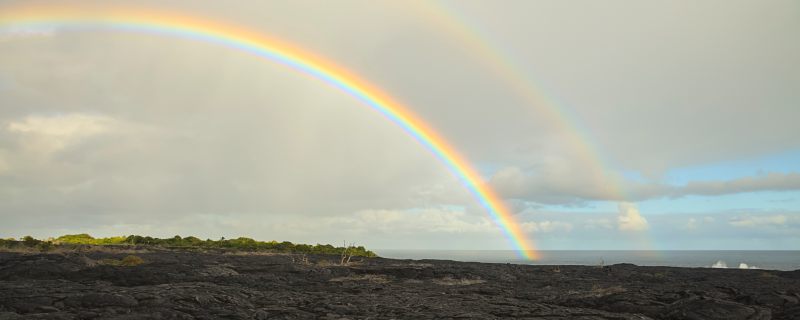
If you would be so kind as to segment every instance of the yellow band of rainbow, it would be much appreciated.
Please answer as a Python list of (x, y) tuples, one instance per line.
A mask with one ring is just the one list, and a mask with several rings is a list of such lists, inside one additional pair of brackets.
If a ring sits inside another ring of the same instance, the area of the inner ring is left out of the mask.
[(62, 26), (81, 25), (98, 26), (122, 30), (151, 33), (191, 39), (216, 44), (250, 53), (258, 57), (283, 64), (345, 92), (380, 113), (400, 127), (428, 149), (451, 170), (486, 209), (492, 218), (503, 230), (520, 256), (529, 259), (535, 259), (539, 256), (508, 209), (494, 191), (487, 186), (468, 162), (444, 139), (408, 109), (374, 86), (335, 64), (285, 43), (245, 29), (223, 24), (206, 19), (194, 18), (174, 13), (138, 8), (111, 6), (94, 7), (69, 5), (60, 6), (34, 5), (0, 6), (0, 27), (52, 25)]

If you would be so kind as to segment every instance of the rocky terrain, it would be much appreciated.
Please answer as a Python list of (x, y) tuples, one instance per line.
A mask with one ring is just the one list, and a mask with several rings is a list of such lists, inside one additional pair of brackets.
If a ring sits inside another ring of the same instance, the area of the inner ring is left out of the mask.
[[(431, 260), (396, 260), (377, 258), (355, 258), (343, 266), (338, 256), (266, 255), (169, 251), (144, 252), (77, 252), (38, 254), (0, 253), (0, 319), (495, 319), (502, 318), (527, 319), (800, 319), (800, 271), (789, 271), (653, 267), (640, 267), (625, 264), (602, 267), (582, 266), (538, 266), (474, 263)], [(132, 253), (143, 260), (127, 258)]]

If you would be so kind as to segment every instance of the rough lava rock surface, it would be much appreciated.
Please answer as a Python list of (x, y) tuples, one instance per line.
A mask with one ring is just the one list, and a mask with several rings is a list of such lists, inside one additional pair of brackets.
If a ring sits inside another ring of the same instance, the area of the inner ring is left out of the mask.
[(115, 266), (102, 263), (103, 259), (119, 259), (128, 254), (101, 252), (54, 254), (0, 253), (0, 319), (272, 319), (607, 319), (800, 319), (800, 271), (788, 271), (654, 267), (641, 267), (625, 264), (602, 267), (582, 266), (537, 266), (428, 260), (356, 259), (348, 265), (338, 265), (339, 257), (325, 256), (230, 254), (177, 251), (156, 251), (136, 254), (146, 262), (136, 266)]

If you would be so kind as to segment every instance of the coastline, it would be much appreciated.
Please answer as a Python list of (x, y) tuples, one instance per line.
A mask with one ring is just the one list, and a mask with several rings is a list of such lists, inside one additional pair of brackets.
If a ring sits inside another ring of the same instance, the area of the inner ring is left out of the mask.
[[(788, 319), (800, 313), (800, 270), (790, 271), (635, 266), (631, 264), (596, 266), (529, 265), (428, 260), (407, 260), (361, 257), (342, 264), (339, 256), (266, 253), (207, 253), (176, 250), (146, 252), (0, 253), (0, 319), (175, 319), (208, 318), (257, 319), (461, 319), (539, 318), (617, 319)], [(133, 255), (142, 260), (127, 266), (124, 261)]]
[(532, 261), (521, 258), (514, 250), (482, 250), (380, 249), (374, 249), (379, 256), (388, 258), (401, 259), (436, 259), (469, 262), (505, 263), (540, 265), (580, 265), (593, 266), (610, 265), (622, 263), (631, 263), (640, 266), (689, 267), (760, 269), (788, 271), (800, 269), (800, 250), (539, 250), (540, 259)]

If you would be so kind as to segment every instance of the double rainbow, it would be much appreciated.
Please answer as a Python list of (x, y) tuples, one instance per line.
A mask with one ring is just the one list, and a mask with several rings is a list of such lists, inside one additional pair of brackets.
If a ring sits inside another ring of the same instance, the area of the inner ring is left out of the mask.
[(22, 5), (0, 6), (0, 30), (7, 27), (64, 26), (101, 26), (125, 31), (142, 32), (190, 39), (215, 44), (249, 53), (258, 57), (283, 64), (345, 92), (386, 117), (397, 125), (428, 149), (456, 175), (502, 229), (520, 256), (529, 259), (538, 259), (538, 254), (498, 195), (484, 183), (472, 166), (440, 135), (408, 109), (374, 86), (348, 71), (334, 64), (288, 44), (249, 30), (204, 19), (195, 18), (173, 13), (140, 8), (112, 6), (40, 5)]
[(598, 143), (592, 141), (592, 136), (584, 123), (567, 108), (565, 102), (559, 101), (553, 96), (549, 96), (537, 89), (545, 86), (535, 82), (527, 75), (522, 72), (526, 68), (516, 64), (509, 54), (504, 53), (480, 27), (480, 23), (471, 20), (455, 5), (439, 1), (420, 1), (409, 7), (416, 11), (415, 13), (425, 18), (440, 29), (461, 46), (468, 48), (467, 52), (477, 58), (497, 76), (503, 81), (503, 86), (521, 99), (537, 118), (543, 118), (559, 132), (576, 156), (591, 174), (583, 178), (595, 185), (604, 186), (604, 190), (597, 197), (604, 200), (619, 201), (626, 201), (628, 197), (625, 191), (621, 177), (612, 173), (612, 157), (601, 153), (597, 147)]

